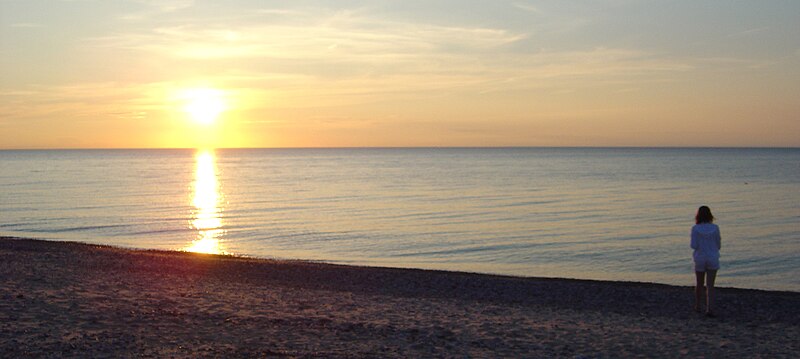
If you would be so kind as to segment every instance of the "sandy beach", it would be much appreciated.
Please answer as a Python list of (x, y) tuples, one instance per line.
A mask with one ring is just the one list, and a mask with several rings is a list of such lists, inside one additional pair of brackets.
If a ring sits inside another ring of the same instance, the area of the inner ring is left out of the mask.
[(309, 357), (332, 358), (453, 357), (561, 357), (573, 358), (662, 357), (796, 357), (800, 349), (800, 293), (720, 288), (716, 318), (707, 318), (692, 311), (691, 273), (687, 273), (687, 287), (654, 284), (510, 277), (451, 272), (346, 266), (298, 261), (283, 261), (162, 251), (133, 250), (76, 243), (0, 238), (0, 357)]

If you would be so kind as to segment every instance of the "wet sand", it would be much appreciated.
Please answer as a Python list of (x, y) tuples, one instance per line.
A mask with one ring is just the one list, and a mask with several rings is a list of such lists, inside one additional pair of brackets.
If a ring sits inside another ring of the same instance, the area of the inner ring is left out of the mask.
[[(465, 357), (672, 358), (676, 357), (789, 358), (800, 352), (800, 293), (719, 288), (717, 318), (706, 318), (692, 310), (694, 288), (640, 283), (509, 277), (451, 272), (347, 266), (298, 261), (281, 261), (163, 251), (143, 251), (76, 243), (0, 238), (0, 357), (318, 357), (322, 358)], [(687, 272), (688, 283), (694, 276)]]

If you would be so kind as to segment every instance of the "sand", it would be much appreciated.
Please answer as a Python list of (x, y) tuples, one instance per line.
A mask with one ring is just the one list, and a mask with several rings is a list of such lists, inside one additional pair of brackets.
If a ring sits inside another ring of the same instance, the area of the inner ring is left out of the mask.
[(669, 358), (680, 357), (798, 357), (800, 350), (800, 293), (720, 288), (717, 310), (719, 318), (707, 318), (692, 311), (693, 288), (656, 284), (511, 277), (451, 272), (346, 266), (298, 261), (281, 261), (163, 251), (133, 250), (77, 243), (0, 238), (0, 357), (318, 357), (322, 358), (465, 357)]

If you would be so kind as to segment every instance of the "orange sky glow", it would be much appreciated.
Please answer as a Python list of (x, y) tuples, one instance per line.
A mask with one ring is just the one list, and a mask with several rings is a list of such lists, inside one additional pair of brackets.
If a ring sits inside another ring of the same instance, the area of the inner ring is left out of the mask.
[(534, 1), (429, 1), (322, 2), (149, 0), (107, 1), (11, 1), (0, 2), (0, 149), (34, 148), (339, 147), (468, 146), (800, 146), (800, 1), (744, 3), (614, 1), (594, 3)]

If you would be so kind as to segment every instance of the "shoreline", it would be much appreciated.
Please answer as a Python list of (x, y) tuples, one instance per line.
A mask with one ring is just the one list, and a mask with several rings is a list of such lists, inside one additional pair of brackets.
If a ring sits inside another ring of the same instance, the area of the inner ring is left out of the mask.
[(139, 250), (92, 244), (0, 237), (0, 356), (179, 356), (392, 357), (550, 357), (689, 356), (792, 357), (800, 348), (800, 292), (718, 287), (717, 318), (709, 319), (692, 312), (693, 287), (652, 283), (521, 277), (429, 270), (355, 266), (305, 261), (279, 260), (158, 250)]
[[(523, 279), (547, 281), (551, 280), (596, 283), (608, 283), (624, 285), (648, 285), (693, 289), (694, 276), (692, 272), (687, 272), (685, 284), (680, 284), (643, 280), (616, 280), (600, 278), (561, 277), (547, 276), (531, 276), (511, 274), (441, 268), (432, 267), (394, 266), (376, 262), (372, 264), (364, 264), (345, 261), (340, 262), (321, 259), (287, 258), (233, 253), (219, 253), (215, 254), (189, 251), (178, 249), (166, 249), (126, 246), (60, 238), (52, 239), (25, 237), (11, 235), (0, 235), (0, 241), (11, 240), (36, 241), (52, 243), (75, 244), (96, 247), (105, 247), (122, 251), (195, 255), (236, 260), (242, 260), (261, 261), (279, 263), (299, 263), (314, 264), (335, 267), (406, 271), (419, 271), (446, 274), (470, 275), (514, 279)], [(773, 288), (754, 288), (718, 285), (714, 288), (737, 291), (750, 291), (792, 294), (800, 294), (800, 290), (796, 290)]]

